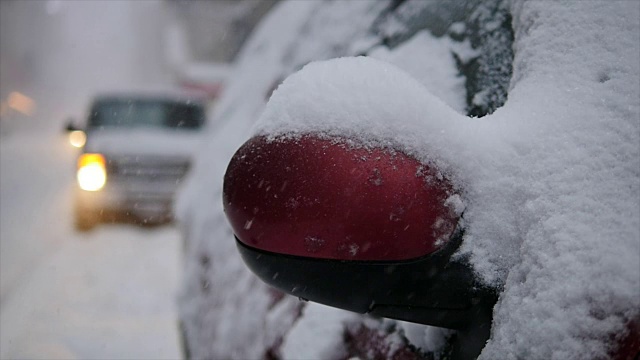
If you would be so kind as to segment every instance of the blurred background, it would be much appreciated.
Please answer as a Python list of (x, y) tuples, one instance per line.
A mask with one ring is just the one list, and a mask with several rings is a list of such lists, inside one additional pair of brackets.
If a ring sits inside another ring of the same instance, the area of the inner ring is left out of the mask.
[(184, 0), (118, 1), (1, 0), (0, 9), (0, 358), (58, 358), (73, 359), (96, 358), (180, 358), (175, 300), (180, 270), (181, 243), (178, 233), (171, 222), (153, 226), (141, 226), (135, 222), (116, 222), (104, 224), (89, 232), (78, 232), (73, 225), (73, 199), (76, 159), (80, 151), (71, 146), (64, 128), (70, 118), (84, 119), (90, 101), (96, 93), (107, 90), (147, 87), (166, 87), (195, 90), (206, 95), (208, 107), (213, 107), (240, 47), (258, 21), (277, 0), (258, 1), (243, 0), (192, 1)]

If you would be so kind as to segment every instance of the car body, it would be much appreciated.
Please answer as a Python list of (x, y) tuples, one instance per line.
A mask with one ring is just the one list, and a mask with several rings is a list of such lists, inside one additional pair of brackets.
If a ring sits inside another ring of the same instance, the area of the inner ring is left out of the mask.
[[(361, 162), (378, 161), (398, 152), (440, 170), (443, 178), (450, 178), (463, 203), (462, 238), (451, 263), (467, 261), (478, 283), (500, 294), (490, 316), (483, 319), (488, 339), (480, 345), (482, 359), (573, 359), (598, 358), (634, 359), (640, 350), (639, 319), (640, 271), (639, 197), (638, 80), (640, 73), (635, 56), (639, 9), (628, 3), (564, 3), (488, 1), (433, 2), (409, 1), (378, 2), (284, 2), (278, 5), (256, 30), (237, 60), (235, 76), (214, 115), (221, 126), (210, 133), (176, 206), (185, 244), (185, 275), (179, 303), (185, 345), (192, 358), (228, 358), (419, 359), (450, 358), (465, 331), (381, 318), (374, 314), (361, 315), (299, 301), (295, 296), (356, 311), (368, 312), (358, 296), (368, 286), (349, 287), (354, 276), (319, 269), (313, 282), (303, 276), (312, 262), (299, 263), (285, 276), (282, 270), (259, 272), (264, 255), (239, 249), (248, 265), (266, 281), (294, 297), (265, 285), (246, 269), (233, 236), (245, 244), (256, 239), (242, 239), (243, 235), (259, 237), (261, 230), (307, 236), (305, 226), (326, 232), (334, 242), (343, 227), (334, 211), (316, 212), (319, 218), (333, 219), (318, 227), (320, 220), (307, 217), (318, 209), (303, 206), (303, 214), (288, 213), (286, 196), (278, 203), (278, 194), (292, 194), (285, 180), (309, 182), (308, 191), (332, 193), (331, 186), (346, 182), (353, 157), (328, 162), (319, 148), (332, 155), (352, 146), (383, 152), (368, 158), (359, 152)], [(306, 243), (287, 248), (284, 240), (273, 264), (280, 265), (298, 255), (349, 256), (350, 248), (321, 249), (324, 242), (312, 236)], [(321, 301), (315, 292), (334, 280), (339, 288)], [(261, 189), (267, 193), (242, 193), (237, 183)], [(380, 59), (386, 66), (350, 57), (359, 55)], [(287, 176), (287, 161), (299, 166), (300, 172)], [(398, 290), (391, 282), (381, 282), (387, 295)], [(351, 290), (359, 303), (343, 302)], [(235, 167), (253, 155), (250, 168)], [(410, 315), (377, 314), (412, 321)], [(374, 175), (368, 179), (384, 187), (384, 179)], [(458, 283), (441, 283), (443, 293)], [(289, 287), (291, 277), (305, 289)], [(478, 353), (455, 355), (461, 358), (478, 357)], [(323, 178), (330, 168), (335, 177)], [(226, 171), (229, 184), (221, 184)], [(264, 243), (261, 250), (275, 250)]]
[(133, 217), (142, 223), (166, 220), (172, 216), (173, 197), (181, 181), (190, 168), (194, 150), (200, 138), (200, 133), (206, 121), (206, 104), (196, 97), (178, 93), (149, 91), (112, 93), (96, 96), (90, 107), (86, 127), (82, 130), (86, 135), (77, 166), (77, 185), (75, 193), (75, 214), (76, 224), (79, 229), (89, 229), (99, 221), (101, 215), (112, 213)]

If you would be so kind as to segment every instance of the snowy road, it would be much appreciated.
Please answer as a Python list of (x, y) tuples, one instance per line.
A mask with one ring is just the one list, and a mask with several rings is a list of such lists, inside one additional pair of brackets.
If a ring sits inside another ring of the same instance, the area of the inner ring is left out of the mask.
[(67, 144), (65, 134), (50, 132), (35, 133), (18, 132), (0, 137), (0, 358), (129, 359), (180, 358), (176, 325), (175, 295), (179, 276), (180, 239), (177, 230), (170, 225), (153, 228), (142, 228), (131, 225), (115, 224), (104, 225), (87, 234), (76, 233), (72, 226), (72, 198), (75, 151)]

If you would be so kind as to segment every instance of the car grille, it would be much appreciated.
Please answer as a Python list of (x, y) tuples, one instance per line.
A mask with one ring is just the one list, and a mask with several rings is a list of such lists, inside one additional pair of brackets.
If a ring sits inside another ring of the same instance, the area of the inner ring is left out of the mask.
[(178, 183), (182, 179), (189, 169), (190, 165), (188, 159), (171, 157), (145, 156), (122, 156), (120, 157), (107, 157), (107, 170), (108, 176), (112, 179), (118, 179), (119, 181), (172, 182)]

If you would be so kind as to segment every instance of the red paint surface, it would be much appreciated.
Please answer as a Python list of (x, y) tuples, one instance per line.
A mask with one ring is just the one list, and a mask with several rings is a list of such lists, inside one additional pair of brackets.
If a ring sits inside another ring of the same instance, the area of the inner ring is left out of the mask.
[[(611, 358), (614, 360), (636, 360), (640, 359), (640, 317), (637, 317), (626, 324), (626, 328), (624, 334), (617, 339)], [(614, 340), (617, 336), (613, 336)]]
[(234, 155), (225, 174), (223, 201), (226, 214), (238, 239), (249, 246), (268, 251), (285, 254), (317, 258), (349, 260), (405, 260), (419, 257), (433, 252), (444, 244), (437, 239), (450, 239), (459, 218), (443, 204), (451, 193), (452, 186), (434, 170), (399, 152), (382, 149), (353, 148), (337, 140), (329, 140), (306, 136), (298, 139), (281, 139), (269, 141), (264, 137), (255, 137), (246, 142)]

